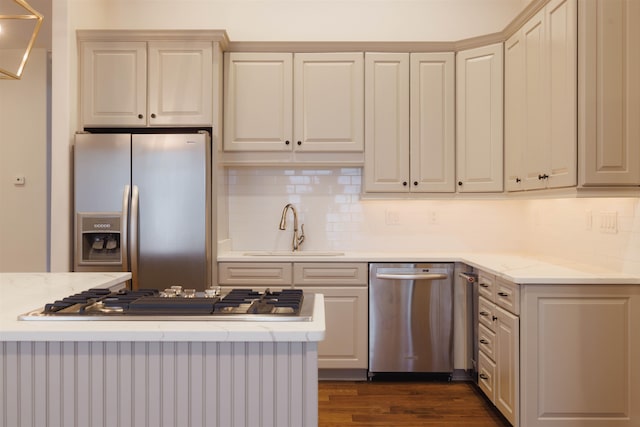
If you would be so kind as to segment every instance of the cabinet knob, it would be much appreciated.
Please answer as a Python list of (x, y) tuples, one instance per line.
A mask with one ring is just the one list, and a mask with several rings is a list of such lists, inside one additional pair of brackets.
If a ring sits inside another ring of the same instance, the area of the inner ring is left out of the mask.
[(418, 181), (414, 181), (413, 184), (414, 186), (418, 186)]
[(409, 185), (408, 184), (407, 181), (403, 181), (402, 185), (405, 186)]
[(496, 316), (492, 316), (492, 320), (495, 321), (498, 319)]
[(457, 185), (458, 183), (458, 186), (462, 186), (463, 184), (463, 182), (462, 181), (458, 181)]
[(156, 118), (156, 114), (154, 113), (152, 113), (151, 116), (151, 118), (155, 119)]
[(297, 145), (299, 146), (303, 143), (301, 141), (297, 141)]
[(142, 114), (138, 114), (137, 118), (138, 116), (138, 119), (143, 119), (144, 116)]
[(516, 183), (520, 183), (521, 181), (521, 179), (520, 178), (516, 178), (515, 181)]
[(489, 378), (486, 374), (482, 373), (478, 375), (480, 376), (479, 377), (484, 380), (488, 380)]
[(288, 140), (286, 140), (285, 143), (286, 145), (290, 145), (290, 141)]
[(546, 174), (544, 174), (540, 175), (539, 173), (538, 178), (540, 180), (547, 179), (550, 177)]

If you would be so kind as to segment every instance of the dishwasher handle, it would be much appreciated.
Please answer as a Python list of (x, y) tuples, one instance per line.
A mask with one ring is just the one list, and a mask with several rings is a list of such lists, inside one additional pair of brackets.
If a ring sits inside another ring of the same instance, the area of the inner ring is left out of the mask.
[(438, 273), (376, 273), (376, 278), (380, 279), (399, 280), (439, 280), (448, 278), (448, 274)]

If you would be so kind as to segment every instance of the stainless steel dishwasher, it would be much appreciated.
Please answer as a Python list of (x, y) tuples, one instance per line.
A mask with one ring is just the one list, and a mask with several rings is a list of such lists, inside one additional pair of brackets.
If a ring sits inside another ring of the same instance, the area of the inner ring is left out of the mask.
[(369, 267), (369, 376), (379, 373), (451, 373), (453, 369), (453, 263), (414, 263), (392, 264), (371, 263)]

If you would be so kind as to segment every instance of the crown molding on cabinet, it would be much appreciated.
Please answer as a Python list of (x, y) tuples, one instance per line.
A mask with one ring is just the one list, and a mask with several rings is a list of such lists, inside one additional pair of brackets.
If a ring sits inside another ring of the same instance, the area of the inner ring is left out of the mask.
[(229, 39), (225, 30), (77, 30), (76, 33), (77, 40), (94, 42), (107, 41), (111, 42), (120, 41), (164, 41), (168, 40), (177, 41), (211, 41), (220, 43), (221, 50), (227, 50), (229, 45)]

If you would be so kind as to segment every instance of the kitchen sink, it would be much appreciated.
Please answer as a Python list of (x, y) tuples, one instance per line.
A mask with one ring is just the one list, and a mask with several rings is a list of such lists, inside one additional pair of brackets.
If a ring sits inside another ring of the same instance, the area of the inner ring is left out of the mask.
[(343, 256), (345, 252), (331, 251), (251, 251), (249, 252), (244, 252), (244, 256), (287, 256), (300, 257), (327, 256)]

